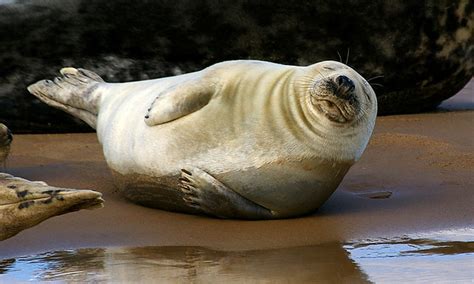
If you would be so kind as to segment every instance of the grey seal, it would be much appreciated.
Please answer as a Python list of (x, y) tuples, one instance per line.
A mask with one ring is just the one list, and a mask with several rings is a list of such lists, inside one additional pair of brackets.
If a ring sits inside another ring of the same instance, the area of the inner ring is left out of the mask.
[(98, 138), (103, 147), (105, 158), (114, 175), (117, 186), (128, 199), (146, 206), (181, 212), (206, 214), (223, 218), (268, 219), (292, 217), (313, 212), (333, 193), (350, 167), (360, 158), (371, 136), (377, 112), (377, 103), (374, 91), (364, 78), (347, 65), (333, 61), (326, 61), (303, 67), (248, 60), (239, 60), (219, 63), (197, 72), (159, 79), (122, 83), (105, 83), (99, 75), (87, 70), (68, 67), (61, 70), (62, 76), (52, 80), (42, 80), (28, 87), (29, 92), (51, 106), (61, 109), (83, 120), (97, 130)]

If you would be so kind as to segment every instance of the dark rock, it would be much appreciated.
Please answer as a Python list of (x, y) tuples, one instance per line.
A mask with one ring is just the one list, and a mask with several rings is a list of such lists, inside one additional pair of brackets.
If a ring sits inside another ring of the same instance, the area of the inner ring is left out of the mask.
[(227, 1), (212, 0), (202, 1), (187, 0), (165, 1), (95, 0), (20, 0), (12, 4), (0, 5), (0, 101), (2, 108), (0, 122), (5, 122), (14, 132), (75, 131), (89, 131), (88, 126), (61, 112), (50, 108), (27, 93), (26, 86), (37, 80), (56, 76), (59, 69), (64, 66), (84, 67), (95, 71), (108, 81), (126, 81), (146, 79), (194, 71), (220, 61), (234, 59), (257, 59), (289, 64), (305, 65), (328, 59), (345, 61), (367, 78), (384, 75), (371, 81), (378, 96), (380, 114), (417, 112), (430, 110), (462, 88), (473, 75), (474, 65), (473, 43), (474, 15), (474, 3), (468, 0), (382, 1), (359, 0), (313, 1), (290, 0), (256, 1), (241, 0)]

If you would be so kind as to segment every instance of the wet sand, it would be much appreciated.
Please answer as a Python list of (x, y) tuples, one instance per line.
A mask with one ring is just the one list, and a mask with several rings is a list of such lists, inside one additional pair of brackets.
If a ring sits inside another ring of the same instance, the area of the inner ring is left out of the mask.
[(338, 189), (319, 211), (309, 216), (287, 220), (259, 221), (221, 220), (207, 217), (187, 215), (146, 208), (129, 202), (117, 194), (97, 140), (94, 134), (34, 135), (16, 135), (13, 144), (5, 172), (32, 180), (42, 180), (54, 186), (94, 189), (103, 193), (106, 201), (104, 209), (77, 212), (53, 218), (10, 239), (0, 243), (0, 258), (19, 256), (62, 249), (155, 246), (195, 246), (234, 251), (272, 249), (302, 246), (314, 246), (331, 243), (348, 243), (354, 240), (396, 238), (401, 236), (474, 227), (474, 130), (474, 109), (473, 80), (462, 92), (444, 103), (439, 111), (432, 113), (379, 117), (373, 138), (362, 158), (349, 172)]

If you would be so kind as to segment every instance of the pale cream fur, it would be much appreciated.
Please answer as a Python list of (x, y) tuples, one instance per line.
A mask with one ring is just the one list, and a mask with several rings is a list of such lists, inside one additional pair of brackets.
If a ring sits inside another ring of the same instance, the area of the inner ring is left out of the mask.
[[(368, 143), (374, 125), (376, 113), (376, 100), (374, 92), (362, 77), (353, 70), (340, 63), (334, 62), (324, 62), (306, 67), (289, 66), (257, 61), (233, 61), (218, 64), (198, 72), (178, 76), (138, 82), (112, 84), (102, 82), (97, 90), (101, 95), (101, 99), (97, 129), (98, 137), (104, 148), (105, 157), (112, 168), (120, 173), (143, 172), (152, 175), (165, 175), (187, 166), (200, 167), (205, 168), (214, 173), (225, 172), (233, 168), (257, 167), (273, 162), (283, 156), (291, 156), (303, 158), (316, 157), (331, 160), (357, 161)], [(368, 94), (372, 101), (365, 121), (354, 128), (349, 125), (342, 127), (336, 125), (311, 108), (309, 92), (310, 78), (316, 80), (324, 76), (329, 76), (334, 72), (341, 74), (348, 74), (357, 79), (357, 93), (366, 102), (364, 92)], [(171, 87), (192, 80), (204, 78), (209, 75), (219, 79), (219, 87), (209, 104), (197, 111), (172, 122), (150, 127), (143, 121), (147, 110), (157, 95)], [(329, 65), (338, 67), (337, 71), (328, 71), (321, 67)], [(264, 153), (254, 150), (257, 146), (269, 150)], [(192, 144), (201, 146), (191, 148)], [(350, 139), (343, 137), (353, 135)]]
[[(336, 188), (351, 165), (360, 158), (368, 142), (374, 127), (377, 110), (376, 96), (369, 84), (354, 70), (339, 62), (327, 61), (304, 67), (283, 65), (260, 61), (239, 60), (220, 63), (209, 67), (201, 71), (173, 77), (126, 83), (106, 83), (100, 80), (91, 83), (84, 101), (72, 101), (88, 111), (84, 118), (91, 126), (95, 127), (108, 164), (114, 172), (124, 176), (142, 176), (152, 180), (169, 179), (179, 176), (181, 169), (199, 168), (213, 176), (242, 196), (270, 210), (279, 216), (292, 216), (313, 210), (321, 205)], [(354, 82), (355, 92), (361, 110), (352, 121), (337, 123), (329, 119), (314, 107), (314, 92), (318, 92), (315, 83), (344, 74)], [(69, 102), (59, 103), (66, 96), (61, 96), (62, 88), (51, 92), (52, 84), (40, 82), (28, 88), (31, 92), (50, 104), (80, 117), (74, 108), (71, 112)], [(68, 69), (71, 74), (87, 74), (85, 70)], [(92, 81), (98, 75), (89, 75)], [(97, 120), (89, 118), (97, 114)]]

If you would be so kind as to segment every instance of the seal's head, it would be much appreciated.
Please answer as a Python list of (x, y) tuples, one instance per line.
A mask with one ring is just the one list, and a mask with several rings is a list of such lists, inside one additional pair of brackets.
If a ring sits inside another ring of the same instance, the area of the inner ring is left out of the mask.
[(325, 61), (310, 66), (311, 70), (315, 74), (309, 89), (310, 101), (314, 108), (314, 112), (319, 116), (323, 117), (332, 124), (350, 124), (354, 125), (369, 120), (374, 120), (377, 112), (377, 103), (375, 94), (373, 90), (365, 79), (350, 67), (342, 63), (333, 61)]
[(295, 76), (299, 90), (300, 102), (310, 129), (309, 133), (315, 133), (309, 143), (314, 146), (319, 156), (330, 160), (345, 161), (351, 164), (359, 159), (366, 147), (373, 131), (377, 114), (377, 101), (374, 91), (366, 80), (354, 70), (343, 63), (332, 61), (325, 61), (302, 68), (299, 76)]
[(0, 123), (0, 163), (2, 163), (7, 157), (9, 153), (10, 147), (13, 138), (11, 132), (5, 125)]

